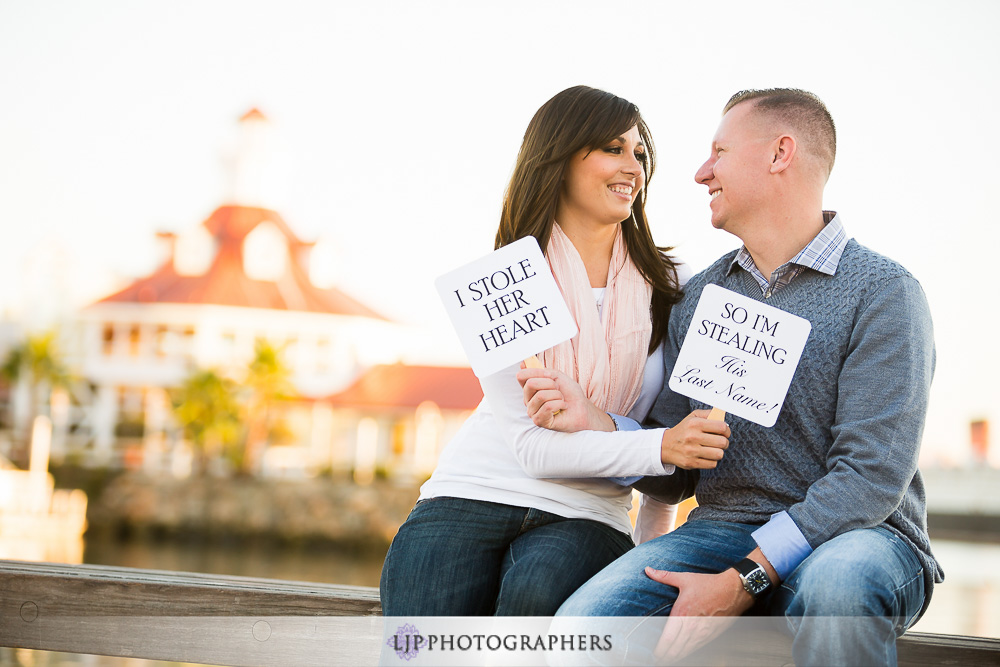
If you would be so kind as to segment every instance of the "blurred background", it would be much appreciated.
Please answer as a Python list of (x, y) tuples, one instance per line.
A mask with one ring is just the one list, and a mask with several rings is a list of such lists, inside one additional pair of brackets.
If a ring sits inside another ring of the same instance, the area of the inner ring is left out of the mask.
[(525, 127), (537, 107), (558, 91), (583, 82), (635, 101), (652, 129), (659, 157), (647, 204), (655, 238), (698, 271), (738, 242), (710, 227), (706, 189), (694, 183), (727, 97), (744, 87), (797, 86), (820, 94), (838, 123), (839, 149), (824, 206), (842, 213), (849, 235), (903, 263), (924, 285), (934, 317), (938, 358), (922, 452), (933, 546), (948, 576), (916, 630), (1000, 637), (1000, 442), (1000, 361), (992, 267), (1000, 235), (992, 194), (1000, 177), (997, 124), (1000, 5), (989, 0), (812, 3), (530, 2), (249, 2), (0, 1), (0, 5), (0, 465), (0, 557), (225, 573), (375, 586), (387, 546), (444, 446), (482, 396), (432, 286), (434, 277), (491, 251), (502, 196)]

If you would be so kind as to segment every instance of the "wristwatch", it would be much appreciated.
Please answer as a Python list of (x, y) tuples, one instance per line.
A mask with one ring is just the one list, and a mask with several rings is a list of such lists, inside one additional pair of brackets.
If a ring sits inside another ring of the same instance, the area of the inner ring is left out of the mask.
[(738, 572), (744, 588), (756, 601), (765, 592), (771, 588), (771, 582), (767, 573), (763, 567), (751, 559), (745, 558), (732, 567)]

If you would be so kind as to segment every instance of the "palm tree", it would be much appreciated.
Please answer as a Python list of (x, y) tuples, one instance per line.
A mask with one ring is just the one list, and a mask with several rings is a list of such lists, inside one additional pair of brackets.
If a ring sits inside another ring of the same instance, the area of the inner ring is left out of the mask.
[(48, 404), (52, 390), (57, 387), (68, 387), (70, 380), (70, 375), (58, 350), (55, 333), (51, 332), (29, 335), (25, 341), (11, 350), (0, 369), (0, 373), (13, 384), (23, 380), (27, 383), (29, 391), (28, 398), (29, 433), (37, 413), (39, 404)]
[(240, 411), (233, 382), (212, 370), (197, 370), (185, 380), (179, 388), (172, 392), (173, 414), (185, 435), (192, 443), (198, 459), (197, 471), (200, 475), (206, 471), (208, 461), (226, 455), (238, 465), (240, 457), (236, 447), (240, 431)]
[(276, 404), (294, 395), (295, 390), (290, 380), (291, 372), (282, 359), (282, 350), (263, 339), (258, 339), (255, 345), (254, 357), (248, 368), (244, 383), (248, 395), (246, 403), (246, 420), (247, 428), (246, 443), (242, 469), (246, 473), (253, 474), (259, 471), (264, 450), (273, 438), (278, 427), (275, 411)]

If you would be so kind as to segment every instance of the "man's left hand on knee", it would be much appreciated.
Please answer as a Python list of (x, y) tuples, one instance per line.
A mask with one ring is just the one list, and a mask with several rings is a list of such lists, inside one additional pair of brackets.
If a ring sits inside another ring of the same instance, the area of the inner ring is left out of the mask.
[(753, 605), (754, 598), (745, 591), (736, 570), (728, 569), (718, 574), (707, 574), (663, 571), (647, 567), (646, 574), (655, 581), (678, 589), (678, 594), (655, 651), (655, 656), (671, 661), (682, 658), (708, 643), (730, 626), (735, 618), (741, 615)]

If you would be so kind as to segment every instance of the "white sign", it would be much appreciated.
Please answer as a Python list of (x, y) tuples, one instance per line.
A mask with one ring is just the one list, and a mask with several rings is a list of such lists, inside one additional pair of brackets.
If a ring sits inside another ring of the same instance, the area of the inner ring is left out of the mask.
[(683, 344), (669, 379), (669, 386), (673, 391), (767, 427), (775, 424), (811, 329), (811, 324), (808, 320), (715, 285), (707, 285), (702, 293)]
[(435, 284), (476, 376), (485, 377), (573, 337), (577, 332), (577, 326), (568, 309), (535, 238), (528, 236), (438, 278)]

